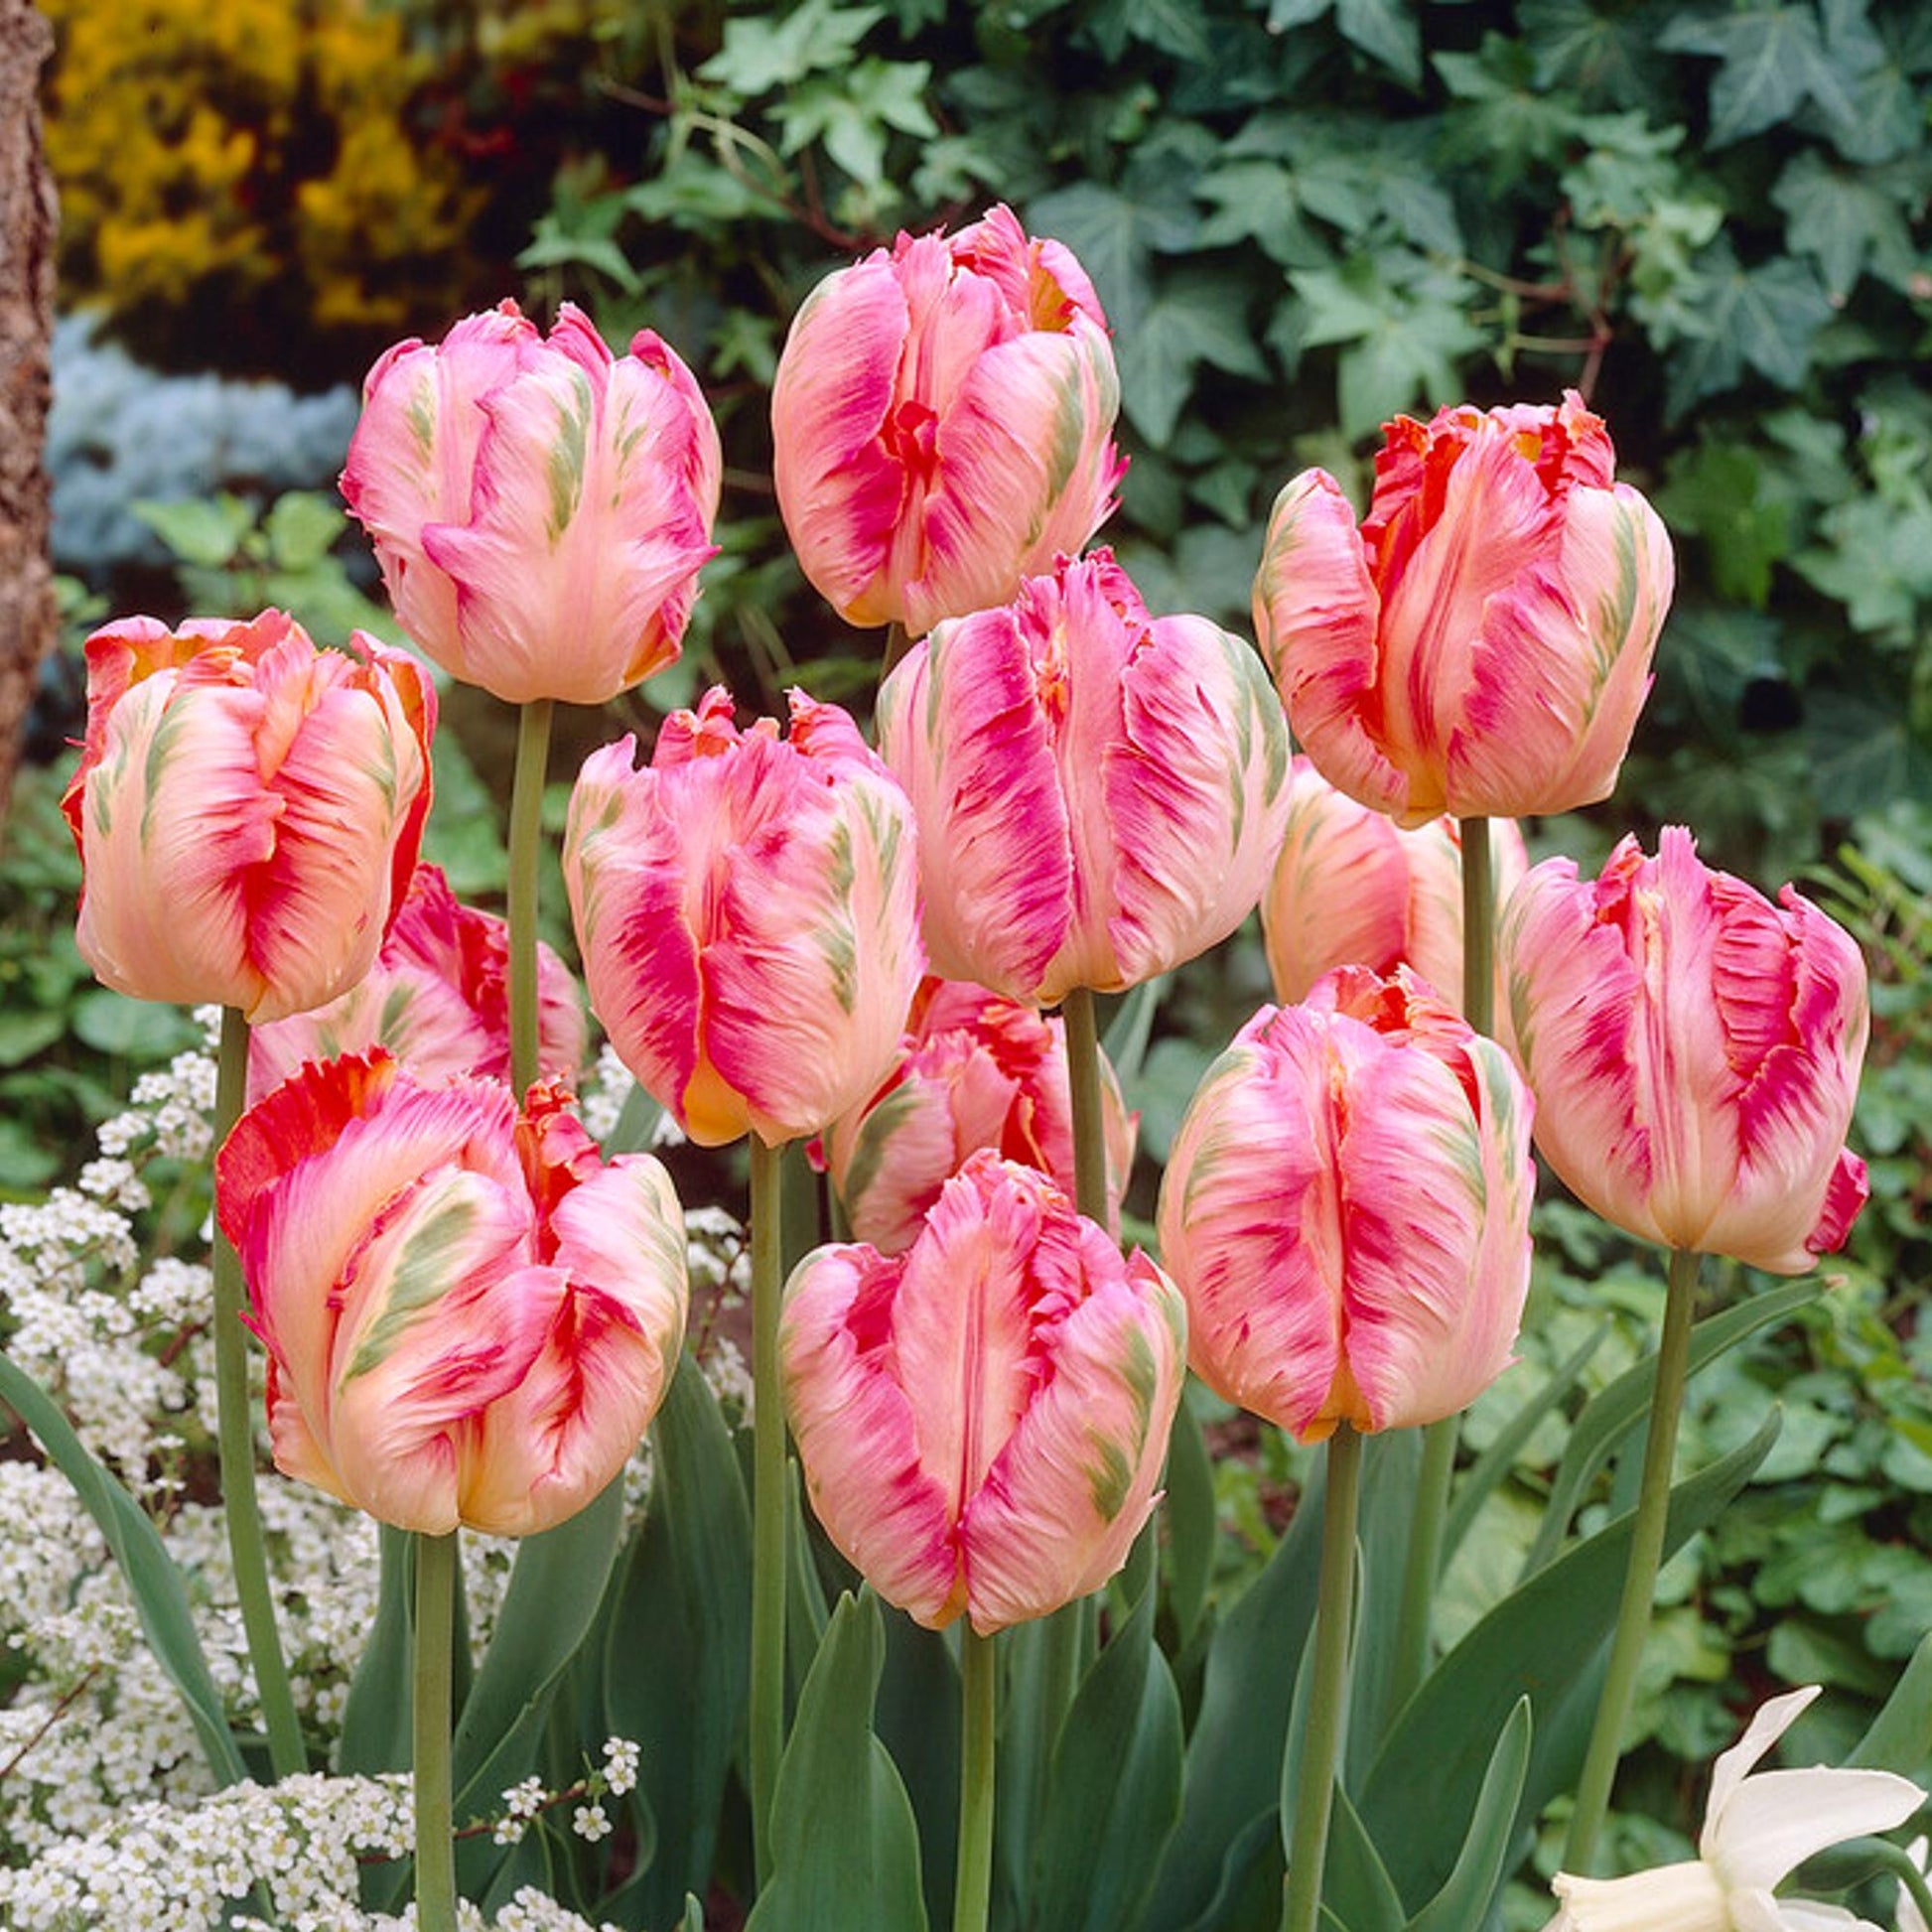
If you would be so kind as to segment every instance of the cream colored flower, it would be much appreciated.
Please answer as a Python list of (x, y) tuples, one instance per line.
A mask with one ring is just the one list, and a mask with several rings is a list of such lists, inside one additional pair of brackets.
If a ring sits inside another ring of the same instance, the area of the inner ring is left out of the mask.
[(1562, 1908), (1544, 1932), (1827, 1932), (1827, 1928), (1881, 1929), (1838, 1906), (1774, 1897), (1774, 1887), (1807, 1858), (1846, 1839), (1895, 1829), (1925, 1803), (1925, 1794), (1908, 1780), (1884, 1771), (1817, 1768), (1748, 1774), (1820, 1691), (1815, 1685), (1772, 1700), (1759, 1709), (1740, 1740), (1716, 1760), (1698, 1859), (1606, 1881), (1559, 1873), (1552, 1886)]

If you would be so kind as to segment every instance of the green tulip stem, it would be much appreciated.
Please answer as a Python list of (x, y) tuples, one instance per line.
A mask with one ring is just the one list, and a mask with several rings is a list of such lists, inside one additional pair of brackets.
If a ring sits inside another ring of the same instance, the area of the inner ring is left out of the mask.
[(542, 699), (524, 703), (519, 709), (518, 735), (508, 832), (507, 907), (509, 939), (511, 1085), (519, 1106), (539, 1071), (539, 1035), (537, 969), (538, 863), (540, 848), (542, 799), (546, 777), (554, 701)]
[(1107, 1171), (1098, 1035), (1093, 995), (1089, 988), (1079, 987), (1068, 992), (1062, 1005), (1069, 1075), (1071, 1117), (1075, 1152), (1076, 1208), (1080, 1214), (1104, 1227), (1109, 1224)]
[(1622, 1596), (1605, 1679), (1573, 1811), (1562, 1866), (1572, 1874), (1588, 1875), (1609, 1801), (1623, 1733), (1633, 1700), (1663, 1552), (1678, 1427), (1688, 1373), (1700, 1257), (1690, 1250), (1674, 1250), (1670, 1257), (1666, 1308), (1656, 1362), (1647, 1441)]
[(784, 1737), (786, 1556), (786, 1444), (778, 1350), (781, 1292), (781, 1191), (782, 1148), (767, 1148), (755, 1134), (751, 1140), (751, 1203), (754, 1403), (754, 1587), (749, 1725), (753, 1823), (757, 1877), (761, 1889), (772, 1868), (771, 1816)]
[(995, 1805), (997, 1652), (994, 1637), (976, 1634), (968, 1623), (961, 1623), (961, 1657), (963, 1717), (959, 1822), (953, 1932), (985, 1932), (989, 1922)]
[(416, 1535), (416, 1599), (412, 1725), (414, 1791), (415, 1889), (418, 1932), (456, 1932), (457, 1915), (451, 1746), (455, 1585), (458, 1566), (458, 1532)]
[[(1428, 1675), (1432, 1660), (1432, 1619), (1442, 1561), (1444, 1535), (1457, 1450), (1460, 1416), (1450, 1415), (1423, 1428), (1423, 1453), (1400, 1600), (1391, 1692), (1393, 1710), (1399, 1712)], [(1495, 914), (1491, 836), (1488, 818), (1476, 817), (1459, 821), (1462, 902), (1462, 1011), (1470, 1026), (1480, 1034), (1493, 1034), (1494, 942)]]
[[(218, 1465), (224, 1517), (246, 1641), (267, 1734), (271, 1769), (278, 1779), (306, 1772), (309, 1763), (280, 1642), (256, 1488), (255, 1448), (245, 1328), (242, 1321), (245, 1300), (239, 1256), (217, 1225), (212, 1254)], [(218, 1151), (242, 1112), (246, 1094), (249, 1024), (238, 1008), (223, 1009), (218, 1059), (214, 1143)]]
[(1285, 1884), (1282, 1932), (1316, 1932), (1328, 1831), (1346, 1702), (1362, 1447), (1361, 1437), (1344, 1421), (1328, 1440), (1325, 1493), (1312, 1669)]
[(1928, 1886), (1926, 1873), (1917, 1865), (1904, 1848), (1883, 1839), (1870, 1839), (1861, 1844), (1883, 1868), (1896, 1879), (1903, 1892), (1910, 1896), (1922, 1920), (1932, 1926), (1932, 1887)]

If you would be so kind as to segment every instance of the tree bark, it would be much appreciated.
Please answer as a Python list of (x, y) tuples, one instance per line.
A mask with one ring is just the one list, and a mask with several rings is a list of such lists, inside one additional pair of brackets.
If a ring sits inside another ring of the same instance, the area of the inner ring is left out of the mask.
[(0, 0), (0, 837), (41, 660), (55, 644), (58, 622), (50, 552), (50, 485), (43, 462), (51, 390), (50, 359), (55, 284), (56, 197), (45, 159), (38, 89), (41, 69), (53, 51), (53, 28), (28, 0)]

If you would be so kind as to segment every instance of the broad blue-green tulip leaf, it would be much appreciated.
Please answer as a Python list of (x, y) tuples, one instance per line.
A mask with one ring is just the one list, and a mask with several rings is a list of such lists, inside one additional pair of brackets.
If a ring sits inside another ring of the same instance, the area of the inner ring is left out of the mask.
[(1322, 1908), (1349, 1932), (1405, 1932), (1407, 1919), (1402, 1900), (1346, 1790), (1338, 1786), (1334, 1794), (1323, 1872)]
[(1496, 1739), (1456, 1864), (1441, 1890), (1408, 1925), (1407, 1932), (1462, 1932), (1485, 1923), (1505, 1874), (1506, 1862), (1517, 1831), (1517, 1814), (1529, 1762), (1533, 1725), (1529, 1699), (1520, 1697)]
[(409, 1769), (412, 1749), (414, 1540), (410, 1532), (379, 1524), (379, 1578), (376, 1615), (350, 1682), (344, 1713), (339, 1756), (340, 1768), (345, 1774), (371, 1774)]
[[(1525, 1560), (1522, 1579), (1527, 1580), (1554, 1560), (1585, 1490), (1623, 1439), (1647, 1417), (1655, 1376), (1655, 1353), (1634, 1364), (1588, 1402), (1573, 1427), (1557, 1471), (1536, 1542)], [(1688, 1373), (1694, 1374), (1720, 1354), (1760, 1329), (1784, 1319), (1822, 1293), (1822, 1283), (1813, 1276), (1770, 1290), (1697, 1323), (1693, 1331)]]
[[(1531, 1579), (1498, 1604), (1446, 1656), (1401, 1713), (1358, 1794), (1362, 1816), (1406, 1901), (1428, 1900), (1448, 1881), (1459, 1856), (1463, 1822), (1471, 1815), (1486, 1767), (1490, 1747), (1520, 1698), (1529, 1697), (1537, 1722), (1518, 1811), (1517, 1824), (1525, 1826), (1558, 1791), (1571, 1788), (1581, 1768), (1593, 1703), (1587, 1680), (1599, 1665), (1615, 1619), (1634, 1521), (1627, 1512)], [(1756, 1434), (1739, 1449), (1673, 1487), (1665, 1538), (1666, 1558), (1720, 1513), (1764, 1458), (1777, 1435), (1780, 1413), (1773, 1408)]]
[(1170, 1603), (1180, 1645), (1185, 1648), (1198, 1629), (1206, 1598), (1218, 1527), (1212, 1466), (1199, 1420), (1183, 1398), (1175, 1417), (1171, 1439), (1165, 1479), (1170, 1575)]
[(1922, 1638), (1897, 1685), (1848, 1761), (1854, 1767), (1885, 1770), (1922, 1782), (1928, 1762), (1932, 1762), (1932, 1633)]
[(186, 1584), (151, 1520), (122, 1486), (87, 1449), (54, 1399), (19, 1365), (0, 1352), (0, 1399), (17, 1412), (92, 1516), (126, 1582), (151, 1650), (179, 1692), (214, 1777), (221, 1786), (241, 1781), (248, 1775), (193, 1623)]
[(688, 1356), (679, 1364), (655, 1423), (656, 1465), (649, 1513), (626, 1566), (604, 1643), (604, 1705), (609, 1730), (643, 1745), (633, 1809), (645, 1838), (638, 1855), (648, 1861), (635, 1891), (626, 1893), (647, 1926), (665, 1923), (680, 1911), (687, 1891), (708, 1887), (731, 1766), (739, 1745), (749, 1682), (752, 1519), (731, 1432), (699, 1367)]
[(1179, 1820), (1182, 1748), (1180, 1706), (1165, 1656), (1153, 1641), (1155, 1590), (1149, 1587), (1086, 1674), (1059, 1733), (1051, 1764), (1024, 1920), (1033, 1932), (1111, 1932), (1130, 1923), (1152, 1885), (1166, 1845)]
[(747, 1923), (746, 1932), (926, 1932), (917, 1832), (908, 1797), (889, 1754), (872, 1731), (872, 1715), (885, 1653), (879, 1606), (869, 1594), (841, 1596), (805, 1684), (779, 1770), (772, 1812), (772, 1872)]

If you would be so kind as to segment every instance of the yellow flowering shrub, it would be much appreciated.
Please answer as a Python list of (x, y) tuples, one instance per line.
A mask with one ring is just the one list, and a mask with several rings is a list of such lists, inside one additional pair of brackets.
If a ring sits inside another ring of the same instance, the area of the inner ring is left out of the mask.
[(274, 345), (337, 329), (355, 339), (347, 356), (408, 327), (432, 326), (472, 290), (463, 243), (484, 196), (437, 115), (433, 47), (413, 46), (406, 17), (376, 0), (41, 0), (59, 36), (47, 88), (47, 148), (62, 200), (62, 266), (68, 301), (108, 308), (121, 332), (165, 360), (274, 360)]

